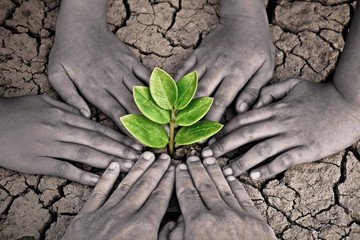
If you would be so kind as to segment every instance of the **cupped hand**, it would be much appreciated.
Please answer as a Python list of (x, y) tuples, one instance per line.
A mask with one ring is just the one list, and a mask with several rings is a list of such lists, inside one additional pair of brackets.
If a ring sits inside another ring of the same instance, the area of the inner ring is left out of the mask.
[[(241, 183), (232, 176), (225, 179), (221, 171), (214, 158), (206, 158), (203, 165), (198, 157), (192, 156), (187, 159), (187, 165), (183, 164), (178, 165), (176, 172), (176, 191), (183, 217), (179, 219), (175, 228), (168, 235), (168, 239), (174, 240), (185, 239), (207, 240), (216, 239), (276, 239), (273, 231), (260, 214), (247, 193)], [(163, 232), (166, 232), (169, 226), (165, 224)], [(164, 236), (161, 240), (166, 239)]]
[(84, 184), (95, 185), (99, 178), (97, 175), (80, 169), (65, 160), (82, 163), (99, 168), (106, 168), (113, 161), (120, 163), (122, 170), (127, 171), (132, 167), (133, 163), (140, 155), (141, 145), (110, 128), (81, 116), (77, 109), (64, 103), (55, 100), (45, 95), (10, 98), (0, 98), (0, 166), (25, 173), (32, 174), (54, 175)]
[(160, 223), (165, 213), (169, 203), (174, 185), (175, 172), (173, 166), (169, 167), (170, 163), (170, 157), (163, 153), (154, 163), (155, 157), (151, 152), (145, 152), (135, 164), (133, 168), (109, 197), (112, 188), (119, 174), (119, 165), (115, 163), (108, 168), (93, 191), (90, 197), (78, 215), (74, 218), (62, 239), (111, 239), (132, 240), (136, 239), (149, 240), (153, 240), (157, 239)]
[(315, 161), (328, 156), (344, 149), (349, 146), (360, 138), (360, 114), (353, 109), (332, 83), (317, 83), (296, 79), (292, 79), (262, 89), (259, 100), (255, 107), (256, 109), (237, 116), (223, 128), (220, 133), (210, 140), (210, 146), (202, 152), (203, 157), (210, 156), (217, 157), (248, 143), (255, 142), (257, 143), (242, 156), (237, 159), (224, 169), (224, 174), (233, 174), (237, 176), (270, 158), (275, 157), (272, 161), (251, 171), (250, 177), (254, 179), (262, 179), (271, 177), (294, 165)]
[(48, 71), (50, 83), (65, 102), (79, 109), (84, 116), (90, 117), (90, 109), (85, 100), (91, 103), (109, 117), (125, 132), (126, 132), (119, 119), (120, 117), (129, 113), (134, 113), (138, 112), (132, 96), (132, 87), (136, 85), (141, 85), (148, 80), (150, 73), (148, 69), (132, 54), (126, 45), (117, 38), (114, 34), (107, 30), (106, 24), (89, 24), (79, 21), (67, 21), (66, 18), (72, 18), (64, 12), (60, 11), (59, 18), (56, 29), (55, 43), (50, 53)]
[(178, 71), (175, 77), (177, 79), (191, 71), (197, 70), (198, 74), (200, 80), (196, 96), (214, 96), (214, 103), (206, 118), (210, 120), (219, 121), (225, 110), (233, 101), (240, 91), (240, 94), (237, 99), (236, 107), (237, 111), (242, 112), (246, 111), (255, 104), (260, 90), (272, 78), (274, 70), (275, 52), (270, 33), (265, 10), (257, 16), (238, 16), (235, 18), (220, 17), (220, 23), (205, 39)]

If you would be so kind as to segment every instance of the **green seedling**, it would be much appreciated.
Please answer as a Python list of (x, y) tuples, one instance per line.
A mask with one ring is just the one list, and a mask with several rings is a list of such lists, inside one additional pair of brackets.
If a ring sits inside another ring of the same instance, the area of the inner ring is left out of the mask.
[[(179, 146), (191, 144), (210, 137), (218, 132), (224, 126), (217, 122), (206, 120), (201, 120), (209, 110), (213, 102), (213, 98), (204, 96), (193, 99), (198, 85), (198, 77), (196, 71), (189, 73), (176, 82), (170, 75), (160, 68), (155, 68), (150, 76), (149, 87), (141, 86), (137, 86), (133, 87), (133, 95), (136, 104), (142, 114), (129, 114), (120, 118), (121, 121), (127, 130), (138, 140), (145, 145), (154, 148), (164, 148), (168, 143), (168, 151), (171, 156), (173, 154), (175, 144)], [(163, 125), (168, 124), (170, 132), (169, 136)], [(177, 131), (176, 125), (181, 127)]]

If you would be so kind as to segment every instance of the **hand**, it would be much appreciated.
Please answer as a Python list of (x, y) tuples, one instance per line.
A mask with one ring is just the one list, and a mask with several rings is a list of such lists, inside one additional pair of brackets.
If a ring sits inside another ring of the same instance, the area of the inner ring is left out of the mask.
[(219, 121), (225, 110), (233, 101), (240, 91), (236, 106), (237, 111), (244, 112), (254, 105), (257, 99), (260, 90), (273, 76), (275, 60), (275, 49), (273, 45), (266, 16), (266, 12), (262, 13), (255, 16), (238, 16), (235, 18), (220, 17), (220, 22), (213, 32), (209, 34), (191, 56), (178, 71), (175, 77), (177, 79), (191, 71), (197, 70), (200, 80), (196, 96), (209, 96), (213, 95), (214, 99), (213, 105), (206, 118), (210, 120)]
[[(271, 162), (255, 169), (249, 174), (252, 179), (262, 179), (271, 177), (285, 170), (293, 165), (315, 161), (335, 153), (349, 146), (360, 138), (360, 114), (352, 110), (345, 99), (337, 90), (332, 83), (317, 83), (296, 79), (291, 79), (262, 89), (256, 109), (237, 116), (223, 128), (222, 132), (215, 136), (216, 140), (209, 140), (212, 144), (202, 152), (202, 156), (210, 156), (217, 157), (248, 143), (253, 142), (259, 142), (248, 151), (225, 168), (224, 173), (237, 176), (271, 157), (276, 156)], [(270, 104), (273, 100), (280, 100), (280, 101)]]
[(130, 240), (137, 239), (148, 240), (157, 239), (160, 223), (167, 209), (171, 196), (174, 184), (174, 167), (170, 166), (170, 157), (163, 153), (154, 163), (155, 157), (151, 152), (145, 152), (135, 164), (132, 169), (119, 185), (112, 195), (108, 198), (110, 192), (119, 174), (119, 165), (115, 163), (109, 167), (93, 191), (90, 197), (79, 214), (74, 218), (62, 239), (113, 239)]
[(10, 98), (0, 98), (0, 166), (25, 173), (34, 174), (54, 175), (84, 184), (95, 185), (100, 176), (82, 170), (64, 160), (88, 164), (94, 167), (105, 168), (113, 161), (120, 163), (122, 170), (128, 171), (140, 154), (141, 146), (133, 140), (120, 134), (114, 130), (81, 116), (76, 108), (55, 100), (45, 95)]
[[(243, 187), (233, 176), (229, 176), (226, 180), (222, 173), (214, 158), (208, 158), (204, 160), (204, 166), (198, 157), (192, 156), (187, 159), (187, 167), (184, 163), (177, 166), (176, 173), (176, 191), (184, 221), (178, 220), (177, 226), (168, 235), (168, 239), (172, 240), (187, 239), (205, 240), (218, 239), (276, 239), (273, 231), (261, 216)], [(166, 239), (165, 234), (161, 232), (162, 240)], [(165, 224), (164, 232), (169, 226)]]
[[(141, 85), (148, 80), (150, 73), (148, 69), (142, 64), (138, 60), (130, 51), (125, 44), (120, 41), (115, 35), (107, 30), (105, 22), (102, 24), (77, 20), (72, 20), (75, 16), (69, 16), (66, 4), (76, 4), (78, 3), (64, 2), (57, 22), (55, 42), (50, 54), (48, 71), (50, 83), (65, 102), (79, 109), (85, 117), (90, 117), (90, 109), (85, 99), (95, 106), (114, 121), (123, 132), (127, 132), (118, 118), (129, 113), (136, 113), (138, 110), (132, 96), (132, 87), (136, 85)], [(103, 10), (99, 9), (93, 9), (97, 12)]]

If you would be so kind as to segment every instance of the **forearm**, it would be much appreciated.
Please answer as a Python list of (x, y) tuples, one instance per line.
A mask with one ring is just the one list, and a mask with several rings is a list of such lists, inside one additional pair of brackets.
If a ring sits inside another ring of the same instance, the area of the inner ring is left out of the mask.
[(350, 107), (358, 112), (360, 111), (360, 93), (359, 95), (360, 89), (360, 6), (356, 8), (354, 16), (346, 42), (345, 47), (338, 64), (335, 74), (333, 83), (337, 89), (342, 95), (349, 104)]
[(223, 18), (228, 18), (232, 19), (240, 17), (256, 17), (267, 18), (266, 9), (265, 5), (264, 0), (221, 0), (220, 3), (220, 17)]
[(106, 26), (106, 18), (107, 4), (107, 0), (62, 0), (60, 10), (58, 17), (57, 28), (60, 26), (74, 25), (80, 27), (84, 26), (93, 25)]

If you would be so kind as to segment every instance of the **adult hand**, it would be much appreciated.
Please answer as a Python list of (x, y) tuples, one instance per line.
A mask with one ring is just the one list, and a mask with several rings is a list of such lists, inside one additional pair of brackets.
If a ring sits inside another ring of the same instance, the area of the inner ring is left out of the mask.
[[(238, 112), (244, 112), (254, 105), (257, 99), (260, 90), (273, 76), (275, 60), (275, 51), (270, 33), (264, 4), (262, 0), (243, 0), (239, 1), (221, 1), (220, 16), (220, 24), (205, 39), (178, 71), (175, 77), (177, 79), (186, 74), (187, 72), (197, 70), (198, 74), (200, 80), (196, 96), (214, 96), (214, 102), (206, 118), (210, 120), (219, 121), (225, 110), (233, 101), (240, 91), (240, 94), (237, 99), (236, 108)], [(243, 13), (247, 6), (253, 10)]]
[(109, 167), (93, 191), (90, 197), (79, 214), (74, 218), (62, 239), (112, 239), (131, 240), (136, 239), (149, 240), (153, 240), (157, 239), (160, 223), (165, 213), (169, 203), (174, 184), (174, 167), (170, 166), (170, 157), (163, 153), (154, 163), (155, 157), (151, 152), (145, 152), (135, 164), (132, 169), (119, 185), (112, 195), (108, 198), (110, 192), (119, 174), (119, 165), (115, 163)]
[[(214, 140), (210, 140), (211, 145), (201, 153), (205, 157), (210, 156), (217, 157), (248, 143), (253, 142), (259, 142), (243, 155), (237, 159), (224, 169), (224, 174), (233, 174), (237, 176), (271, 157), (276, 156), (272, 161), (251, 171), (250, 177), (254, 179), (262, 179), (271, 177), (285, 170), (293, 165), (315, 161), (328, 156), (346, 148), (360, 138), (360, 114), (353, 109), (332, 83), (317, 83), (296, 79), (292, 79), (262, 89), (256, 109), (237, 116), (224, 127)], [(271, 101), (281, 100), (271, 104)]]
[[(176, 191), (184, 221), (178, 220), (177, 226), (170, 232), (167, 237), (172, 240), (189, 239), (203, 240), (220, 239), (276, 239), (273, 231), (261, 216), (243, 187), (233, 176), (229, 176), (226, 180), (222, 173), (214, 158), (206, 158), (203, 165), (198, 157), (192, 156), (187, 159), (187, 167), (184, 163), (177, 166), (176, 173)], [(167, 232), (166, 228), (162, 231)], [(167, 238), (163, 236), (162, 240)]]
[(106, 168), (113, 161), (120, 163), (122, 170), (127, 171), (132, 167), (133, 163), (140, 155), (141, 145), (110, 128), (83, 117), (79, 113), (77, 109), (64, 103), (55, 100), (45, 95), (10, 98), (0, 98), (0, 166), (25, 173), (34, 174), (54, 175), (84, 184), (95, 185), (100, 176), (82, 170), (64, 160), (83, 163), (100, 168)]
[[(126, 131), (118, 118), (129, 113), (136, 113), (138, 110), (132, 96), (132, 87), (136, 85), (141, 85), (148, 80), (150, 73), (148, 69), (132, 54), (126, 45), (107, 29), (105, 20), (106, 18), (106, 1), (101, 1), (98, 6), (93, 6), (94, 0), (88, 1), (81, 0), (77, 1), (62, 1), (60, 12), (57, 20), (55, 43), (50, 54), (48, 71), (50, 83), (65, 102), (79, 109), (85, 117), (90, 117), (90, 109), (85, 99), (95, 106), (114, 121), (125, 133)], [(97, 17), (99, 12), (105, 16)], [(85, 3), (86, 7), (80, 5)]]

